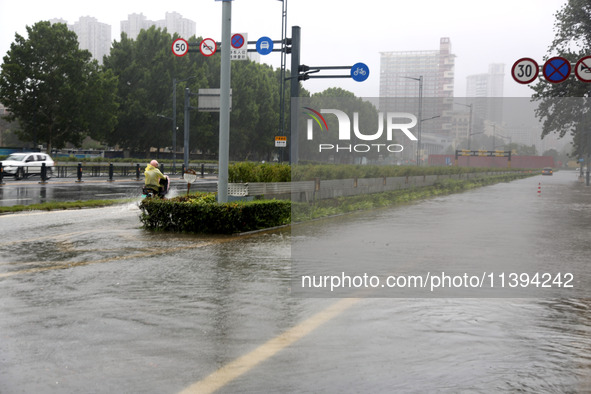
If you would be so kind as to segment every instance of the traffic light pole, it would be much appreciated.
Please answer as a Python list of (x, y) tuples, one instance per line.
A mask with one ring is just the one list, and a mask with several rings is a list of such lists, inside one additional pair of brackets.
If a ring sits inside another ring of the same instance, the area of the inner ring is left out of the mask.
[(298, 164), (299, 146), (299, 121), (299, 104), (300, 82), (299, 78), (300, 58), (300, 50), (301, 28), (298, 26), (292, 26), (291, 57), (291, 74), (290, 78), (291, 84), (290, 90), (291, 94), (291, 105), (290, 146), (290, 164)]

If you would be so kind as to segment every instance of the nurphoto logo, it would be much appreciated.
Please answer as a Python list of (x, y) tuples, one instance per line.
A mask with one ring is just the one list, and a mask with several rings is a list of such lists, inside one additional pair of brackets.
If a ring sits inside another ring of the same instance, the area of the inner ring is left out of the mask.
[[(338, 122), (337, 134), (339, 143), (318, 143), (318, 152), (324, 152), (328, 151), (339, 152), (354, 152), (363, 153), (372, 151), (397, 153), (403, 151), (404, 147), (400, 144), (393, 142), (394, 131), (402, 131), (407, 138), (412, 141), (417, 141), (417, 137), (409, 130), (417, 125), (417, 117), (411, 113), (397, 112), (378, 113), (378, 128), (376, 132), (361, 131), (359, 124), (359, 112), (353, 112), (353, 122), (345, 112), (337, 109), (322, 109), (318, 111), (308, 107), (304, 107), (306, 114), (310, 116), (307, 120), (307, 140), (314, 141), (314, 124), (316, 124), (322, 133), (329, 132), (328, 124), (323, 114), (331, 114), (335, 116)], [(358, 144), (347, 144), (342, 142), (351, 141), (353, 135), (358, 140), (369, 142)], [(385, 141), (384, 138), (384, 128), (385, 130)]]

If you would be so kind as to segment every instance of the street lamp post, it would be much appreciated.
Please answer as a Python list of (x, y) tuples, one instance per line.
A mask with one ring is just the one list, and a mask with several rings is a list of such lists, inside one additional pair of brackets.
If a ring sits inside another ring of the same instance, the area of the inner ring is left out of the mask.
[(420, 161), (421, 139), (421, 134), (422, 128), (421, 123), (422, 123), (423, 91), (423, 77), (422, 74), (419, 78), (411, 77), (404, 77), (402, 78), (414, 80), (419, 82), (419, 105), (418, 120), (419, 118), (418, 127), (417, 147), (416, 160), (416, 165), (420, 167)]
[[(176, 132), (175, 134), (176, 126), (176, 120), (174, 116), (172, 117), (168, 117), (161, 114), (157, 114), (157, 117), (160, 118), (171, 120), (172, 122), (173, 133), (172, 133), (173, 153), (173, 168), (172, 173), (174, 174), (176, 171), (175, 161), (176, 141)], [(174, 104), (173, 107), (174, 109)]]
[(176, 141), (177, 127), (176, 95), (176, 87), (178, 83), (185, 82), (197, 77), (192, 76), (187, 78), (179, 80), (173, 77), (173, 83), (172, 87), (173, 91), (172, 96), (172, 117), (168, 117), (163, 115), (158, 114), (157, 117), (172, 120), (172, 142), (173, 148), (172, 146), (173, 153), (172, 157), (173, 161), (173, 173), (176, 173), (176, 157), (177, 145)]
[(493, 126), (492, 141), (492, 149), (494, 152), (495, 148), (495, 136), (496, 128), (496, 124), (493, 123), (492, 126)]
[(456, 102), (455, 104), (461, 105), (469, 108), (470, 112), (469, 111), (469, 116), (468, 135), (468, 150), (472, 149), (471, 148), (471, 140), (470, 136), (472, 135), (472, 113), (473, 105), (471, 104), (466, 104), (458, 103)]
[[(461, 105), (469, 108), (469, 115), (468, 136), (468, 150), (471, 150), (471, 144), (472, 128), (472, 115), (473, 105), (471, 104), (456, 103), (455, 104)], [(468, 156), (467, 160), (467, 164), (469, 167), (470, 156)]]
[(196, 78), (195, 75), (187, 78), (179, 80), (173, 77), (173, 112), (172, 116), (173, 128), (172, 132), (173, 152), (173, 173), (176, 172), (176, 152), (177, 148), (176, 141), (176, 133), (177, 129), (176, 122), (177, 124), (176, 112), (177, 114), (176, 107), (176, 87), (178, 83), (185, 82)]

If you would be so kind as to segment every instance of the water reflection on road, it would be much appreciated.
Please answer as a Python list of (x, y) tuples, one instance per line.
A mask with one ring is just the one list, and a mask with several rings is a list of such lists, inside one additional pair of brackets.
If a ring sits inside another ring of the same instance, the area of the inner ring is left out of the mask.
[[(176, 393), (305, 320), (338, 300), (294, 297), (291, 293), (290, 247), (292, 234), (289, 228), (238, 237), (220, 237), (146, 232), (140, 228), (135, 203), (117, 207), (45, 213), (35, 212), (0, 217), (0, 392), (106, 393), (111, 392)], [(520, 299), (386, 298), (364, 298), (271, 357), (245, 360), (253, 367), (220, 388), (221, 393), (262, 392), (588, 392), (591, 382), (591, 300), (580, 298), (535, 298)], [(588, 207), (590, 193), (560, 173), (545, 181), (544, 197), (551, 201), (563, 186), (574, 187), (572, 193), (582, 193), (573, 208)], [(485, 189), (439, 199), (438, 205), (450, 212)], [(588, 210), (580, 209), (577, 225), (581, 238), (561, 240), (574, 247), (590, 232)], [(532, 178), (510, 184), (534, 194), (538, 179)], [(410, 223), (414, 210), (433, 203), (424, 201), (404, 210)], [(488, 194), (504, 192), (503, 185), (486, 188)], [(351, 217), (352, 226), (358, 219)]]

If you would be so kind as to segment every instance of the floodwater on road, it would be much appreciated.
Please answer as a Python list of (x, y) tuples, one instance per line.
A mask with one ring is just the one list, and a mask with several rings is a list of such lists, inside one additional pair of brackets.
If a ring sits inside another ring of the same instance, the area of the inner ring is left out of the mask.
[[(591, 299), (565, 296), (558, 292), (527, 298), (426, 298), (370, 298), (338, 299), (294, 294), (291, 249), (294, 237), (307, 237), (302, 229), (286, 228), (240, 236), (204, 236), (150, 232), (141, 229), (136, 203), (116, 207), (43, 213), (35, 212), (0, 216), (0, 392), (87, 393), (145, 393), (208, 392), (216, 388), (220, 393), (269, 392), (589, 392), (591, 385)], [(535, 177), (375, 212), (371, 215), (355, 215), (319, 222), (309, 230), (329, 245), (341, 234), (351, 234), (352, 228), (374, 229), (378, 242), (371, 244), (373, 254), (392, 253), (378, 235), (386, 230), (398, 232), (398, 223), (405, 223), (408, 234), (430, 234), (423, 230), (431, 225), (450, 243), (454, 234), (443, 233), (444, 223), (456, 224), (500, 216), (499, 207), (509, 203), (530, 205), (530, 209), (509, 210), (521, 230), (544, 223), (553, 228), (557, 242), (535, 243), (537, 257), (576, 269), (578, 283), (588, 284), (583, 268), (591, 236), (591, 194), (570, 172), (558, 173), (551, 177)], [(447, 257), (455, 254), (436, 239), (427, 239), (412, 258), (433, 261), (434, 245)], [(483, 237), (475, 235), (465, 253), (475, 258), (483, 253), (476, 243)], [(504, 240), (502, 231), (485, 232), (487, 241)], [(515, 242), (509, 244), (519, 256), (527, 256)], [(542, 196), (537, 196), (538, 183), (542, 183)], [(411, 223), (422, 223), (423, 232)], [(457, 219), (460, 206), (465, 214)]]

